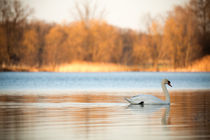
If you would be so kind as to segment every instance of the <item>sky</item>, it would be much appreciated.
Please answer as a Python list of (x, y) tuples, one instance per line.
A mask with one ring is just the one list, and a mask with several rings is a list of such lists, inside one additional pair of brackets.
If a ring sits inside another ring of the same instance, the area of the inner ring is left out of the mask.
[[(168, 11), (172, 10), (175, 5), (183, 5), (190, 1), (188, 0), (96, 0), (90, 0), (90, 2), (96, 3), (99, 14), (101, 10), (102, 11), (105, 11), (103, 17), (104, 20), (110, 24), (123, 28), (130, 28), (136, 30), (145, 30), (145, 23), (146, 25), (145, 19), (146, 15), (150, 14), (152, 18), (153, 17), (156, 17), (162, 15), (163, 17), (166, 16)], [(75, 11), (75, 3), (80, 3), (85, 1), (83, 0), (23, 0), (24, 3), (30, 7), (34, 9), (34, 13), (32, 17), (33, 18), (44, 20), (48, 22), (65, 23), (71, 22), (75, 20), (75, 19), (72, 14), (72, 11)]]

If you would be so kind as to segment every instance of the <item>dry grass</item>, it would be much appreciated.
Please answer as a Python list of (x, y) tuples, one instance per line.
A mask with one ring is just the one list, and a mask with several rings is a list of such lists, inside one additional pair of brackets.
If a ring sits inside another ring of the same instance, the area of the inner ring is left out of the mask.
[(3, 65), (0, 67), (0, 71), (13, 71), (24, 72), (28, 72), (28, 71), (33, 72), (37, 72), (40, 70), (38, 68), (34, 67), (32, 67), (24, 65), (13, 65), (5, 66), (7, 65)]
[(180, 68), (173, 69), (172, 67), (167, 67), (169, 68), (165, 67), (161, 68), (160, 71), (173, 72), (210, 72), (210, 55), (209, 55), (202, 57), (202, 58), (195, 61), (189, 66), (188, 67)]
[(74, 62), (70, 64), (64, 64), (56, 67), (55, 70), (57, 72), (115, 72), (124, 71), (128, 71), (131, 69), (127, 66), (126, 66), (110, 63), (101, 63), (85, 62)]
[(193, 71), (197, 72), (195, 71), (203, 72), (210, 72), (210, 55), (208, 55), (204, 57), (199, 60), (195, 61), (192, 65), (192, 66), (187, 69), (190, 69), (192, 71)]
[[(153, 72), (157, 71), (156, 69), (155, 69), (151, 66), (129, 66), (116, 64), (110, 63), (105, 63), (85, 62), (72, 62), (74, 63), (60, 65), (54, 66), (44, 66), (40, 68), (27, 66), (23, 65), (18, 65), (8, 66), (4, 65), (0, 66), (0, 71), (22, 71), (37, 72), (41, 71), (62, 72), (113, 72), (132, 71), (151, 71)], [(173, 69), (169, 66), (163, 66), (159, 68), (158, 71), (162, 71), (173, 72), (210, 72), (210, 55), (209, 55), (195, 61), (191, 66), (184, 68)]]

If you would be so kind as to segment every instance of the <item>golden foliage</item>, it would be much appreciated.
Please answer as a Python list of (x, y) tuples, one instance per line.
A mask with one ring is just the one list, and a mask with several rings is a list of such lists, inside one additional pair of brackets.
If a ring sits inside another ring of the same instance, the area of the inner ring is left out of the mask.
[(190, 10), (190, 9), (178, 6), (174, 8), (174, 12), (167, 18), (164, 29), (164, 42), (168, 49), (167, 50), (169, 55), (170, 53), (169, 57), (172, 61), (172, 64), (174, 68), (181, 67), (185, 67), (189, 65), (192, 61), (200, 55), (200, 47), (198, 43), (198, 30), (196, 26), (196, 21), (193, 19), (195, 18), (192, 14)]
[[(41, 71), (98, 71), (115, 71), (140, 70), (157, 71), (173, 69), (174, 70), (187, 68), (195, 63), (195, 60), (205, 55), (201, 52), (208, 49), (208, 39), (210, 35), (206, 24), (201, 24), (203, 17), (196, 15), (194, 9), (196, 4), (190, 3), (184, 6), (176, 6), (173, 10), (169, 12), (164, 24), (158, 20), (151, 20), (148, 26), (148, 33), (143, 33), (128, 29), (121, 29), (105, 22), (107, 21), (94, 19), (88, 12), (90, 9), (89, 5), (84, 5), (80, 7), (76, 7), (77, 13), (80, 14), (80, 20), (72, 22), (68, 24), (51, 24), (40, 21), (32, 22), (28, 23), (26, 14), (29, 14), (28, 11), (18, 14), (23, 14), (17, 16), (26, 16), (25, 18), (17, 23), (15, 21), (15, 17), (11, 18), (11, 20), (7, 19), (7, 16), (0, 18), (0, 61), (1, 69), (13, 69), (21, 70), (20, 66), (27, 67), (34, 69), (35, 68)], [(7, 10), (12, 12), (12, 1)], [(84, 13), (80, 13), (83, 9), (80, 8), (85, 8)], [(204, 63), (205, 66), (204, 60), (196, 63)], [(199, 69), (204, 69), (201, 65)], [(7, 4), (7, 0), (3, 1)], [(23, 6), (19, 5), (19, 9)]]
[(24, 49), (23, 47), (23, 52), (22, 56), (23, 54), (22, 60), (23, 58), (22, 62), (30, 66), (31, 64), (32, 66), (36, 64), (38, 60), (37, 61), (38, 53), (38, 38), (37, 40), (38, 36), (37, 33), (34, 29), (30, 29), (30, 30), (24, 32), (24, 38), (23, 43)]
[(7, 52), (7, 46), (5, 34), (5, 30), (4, 29), (0, 27), (0, 63), (3, 64), (8, 63), (9, 59), (9, 56)]

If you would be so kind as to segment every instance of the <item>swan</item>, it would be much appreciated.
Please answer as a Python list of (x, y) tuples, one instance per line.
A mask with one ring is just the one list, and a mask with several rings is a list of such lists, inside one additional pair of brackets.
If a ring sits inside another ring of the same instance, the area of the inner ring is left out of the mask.
[(171, 82), (167, 79), (163, 79), (161, 83), (162, 89), (165, 95), (166, 99), (165, 101), (162, 100), (154, 96), (150, 95), (137, 95), (130, 98), (126, 98), (124, 99), (130, 103), (130, 104), (137, 105), (151, 104), (155, 105), (170, 104), (170, 98), (168, 90), (167, 91), (166, 84), (167, 84), (172, 87)]

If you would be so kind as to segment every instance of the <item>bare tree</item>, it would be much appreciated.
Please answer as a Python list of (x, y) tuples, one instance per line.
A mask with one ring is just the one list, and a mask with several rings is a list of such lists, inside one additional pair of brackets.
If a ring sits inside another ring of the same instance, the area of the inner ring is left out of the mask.
[(95, 19), (102, 20), (104, 17), (105, 13), (105, 9), (99, 9), (97, 2), (92, 0), (82, 0), (81, 2), (80, 0), (80, 4), (77, 0), (75, 3), (74, 8), (71, 12), (73, 16), (75, 19), (76, 20), (84, 22), (87, 28), (88, 28), (91, 20)]
[(201, 36), (200, 37), (200, 43), (203, 49), (203, 55), (210, 54), (210, 46), (209, 48), (210, 42), (210, 1), (208, 0), (191, 0), (189, 4), (189, 8), (191, 8), (192, 12), (196, 15), (198, 23), (198, 28), (199, 26)]
[(22, 5), (20, 0), (1, 0), (0, 3), (0, 27), (4, 30), (6, 43), (7, 53), (9, 57), (9, 63), (16, 63), (20, 61), (21, 52), (20, 51), (21, 44), (21, 40), (23, 36), (23, 29), (28, 17), (28, 16), (32, 14), (32, 9), (29, 8)]
[(170, 52), (172, 62), (174, 67), (174, 68), (181, 67), (185, 67), (191, 64), (193, 60), (195, 60), (198, 56), (200, 52), (200, 48), (198, 42), (198, 35), (197, 24), (195, 18), (189, 9), (186, 7), (177, 6), (176, 8), (175, 6), (173, 13), (167, 18), (166, 23), (164, 29), (164, 40), (165, 46), (167, 43), (169, 54)]
[(73, 10), (71, 12), (75, 19), (83, 23), (86, 31), (86, 37), (84, 39), (83, 47), (86, 53), (84, 59), (86, 61), (92, 61), (93, 59), (94, 48), (92, 44), (90, 43), (92, 43), (94, 39), (91, 32), (90, 27), (91, 29), (91, 21), (96, 20), (102, 20), (102, 19), (104, 15), (105, 11), (104, 9), (100, 10), (96, 2), (97, 1), (89, 0), (83, 0), (79, 2), (81, 3), (75, 2), (75, 6)]

